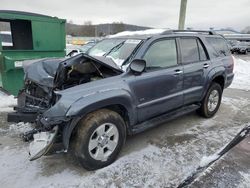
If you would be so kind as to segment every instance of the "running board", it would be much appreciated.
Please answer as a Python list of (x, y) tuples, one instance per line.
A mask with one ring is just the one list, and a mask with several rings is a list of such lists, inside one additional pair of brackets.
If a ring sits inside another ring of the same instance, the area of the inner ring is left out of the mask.
[(158, 125), (174, 119), (180, 116), (182, 116), (186, 114), (191, 113), (201, 107), (198, 105), (192, 104), (194, 105), (185, 106), (176, 110), (170, 112), (153, 118), (149, 120), (139, 124), (135, 125), (132, 129), (132, 134), (136, 134), (144, 131), (151, 128), (156, 126)]

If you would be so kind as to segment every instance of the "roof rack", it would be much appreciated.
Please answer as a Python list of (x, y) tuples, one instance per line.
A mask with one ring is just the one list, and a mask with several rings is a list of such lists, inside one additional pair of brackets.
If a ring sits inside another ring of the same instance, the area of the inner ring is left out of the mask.
[(167, 34), (182, 33), (199, 33), (204, 34), (215, 35), (216, 33), (215, 31), (207, 30), (167, 30), (162, 33), (163, 35)]

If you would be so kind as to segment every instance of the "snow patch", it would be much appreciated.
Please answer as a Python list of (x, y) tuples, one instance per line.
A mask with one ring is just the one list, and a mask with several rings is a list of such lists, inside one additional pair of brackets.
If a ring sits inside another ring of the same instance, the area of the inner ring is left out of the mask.
[(220, 157), (218, 154), (213, 154), (215, 155), (205, 156), (203, 157), (200, 162), (199, 167), (205, 167), (210, 164), (210, 163), (215, 161), (216, 160)]
[(11, 111), (13, 110), (13, 106), (17, 105), (17, 100), (13, 97), (15, 96), (11, 95), (9, 96), (1, 92), (0, 93), (0, 112), (6, 112)]
[(112, 35), (108, 36), (108, 38), (111, 38), (125, 36), (130, 36), (143, 35), (147, 35), (160, 34), (169, 29), (146, 29), (148, 30), (132, 31), (125, 31)]
[(241, 132), (240, 136), (243, 137), (245, 136), (248, 131), (246, 130), (242, 132)]
[(239, 185), (238, 184), (238, 188), (245, 188), (249, 187), (250, 183), (250, 172), (246, 173), (240, 172), (241, 177), (241, 181)]
[(250, 63), (249, 61), (245, 61), (241, 59), (235, 58), (234, 56), (234, 75), (235, 73), (234, 79), (230, 87), (231, 88), (246, 90), (250, 90)]
[(31, 123), (27, 123), (19, 122), (20, 123), (12, 124), (10, 125), (8, 131), (9, 133), (14, 134), (19, 134), (29, 131), (33, 129), (32, 126), (32, 124)]
[(239, 99), (235, 99), (227, 97), (224, 97), (223, 95), (222, 99), (222, 103), (226, 105), (229, 105), (231, 109), (235, 111), (236, 112), (237, 112), (243, 108), (241, 107), (243, 107), (250, 103), (250, 101), (246, 98), (240, 98), (240, 101)]

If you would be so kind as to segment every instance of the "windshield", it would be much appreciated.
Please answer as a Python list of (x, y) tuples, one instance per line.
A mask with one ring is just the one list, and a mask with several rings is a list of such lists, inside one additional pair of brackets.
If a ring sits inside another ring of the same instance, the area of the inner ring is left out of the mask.
[(132, 39), (106, 39), (98, 43), (93, 47), (89, 50), (88, 55), (93, 56), (103, 56), (112, 59), (122, 70), (122, 66), (124, 62), (131, 54), (137, 46), (141, 41), (142, 40)]

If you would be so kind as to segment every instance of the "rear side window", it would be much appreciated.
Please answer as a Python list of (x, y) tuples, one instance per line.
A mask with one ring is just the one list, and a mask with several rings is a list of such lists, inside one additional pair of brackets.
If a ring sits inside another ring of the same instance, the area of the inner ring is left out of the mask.
[(145, 55), (144, 58), (146, 61), (147, 65), (147, 69), (150, 68), (164, 68), (173, 66), (177, 65), (177, 57), (176, 44), (175, 39), (166, 39), (168, 40), (164, 40), (156, 42), (150, 46)]
[(230, 52), (228, 46), (226, 42), (223, 38), (207, 37), (206, 39), (207, 41), (211, 46), (215, 52), (215, 53), (212, 54), (216, 57), (223, 57), (230, 54)]
[(181, 51), (182, 63), (186, 63), (185, 64), (199, 61), (199, 53), (198, 49), (197, 40), (194, 38), (184, 38), (180, 39), (180, 45)]

